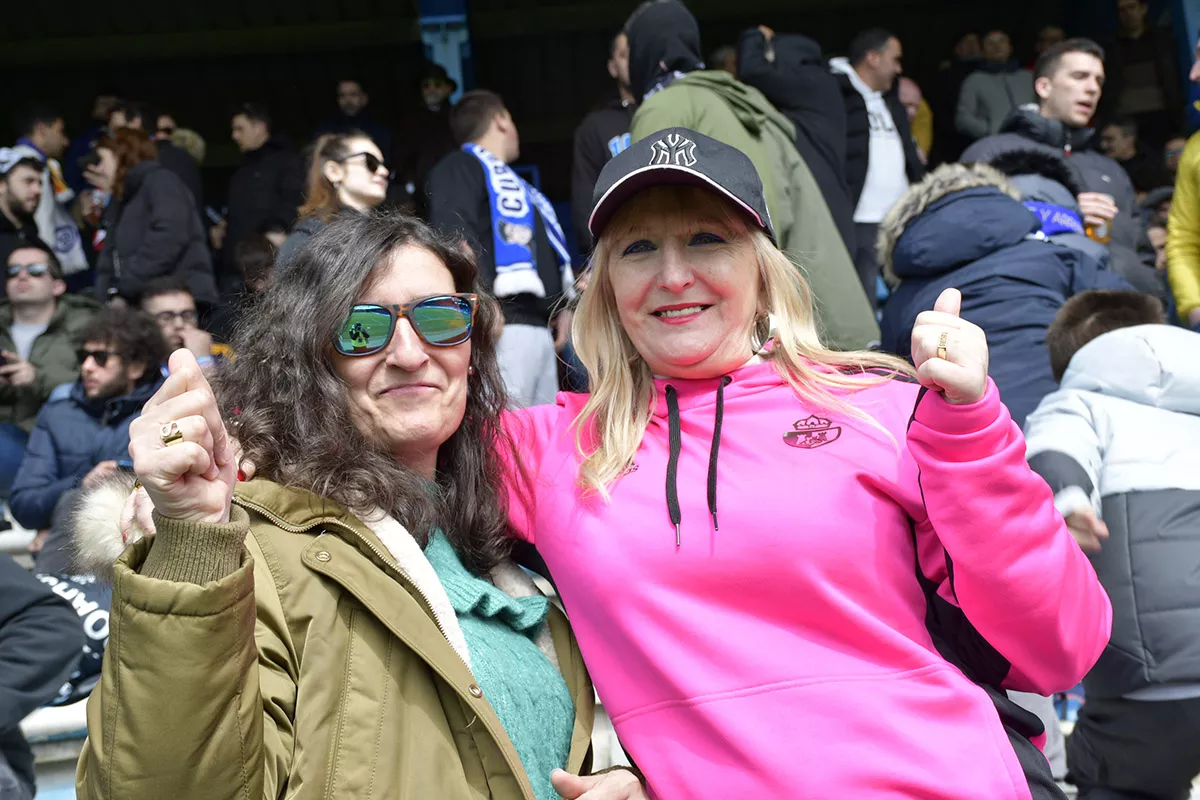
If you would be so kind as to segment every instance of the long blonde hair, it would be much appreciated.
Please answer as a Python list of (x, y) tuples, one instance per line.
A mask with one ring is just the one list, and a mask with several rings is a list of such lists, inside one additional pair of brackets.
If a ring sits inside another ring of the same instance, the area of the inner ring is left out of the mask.
[[(622, 206), (597, 242), (592, 261), (592, 278), (580, 301), (573, 323), (574, 348), (588, 373), (591, 395), (574, 422), (576, 445), (583, 459), (578, 479), (579, 486), (607, 497), (608, 486), (631, 465), (651, 417), (654, 388), (651, 371), (622, 327), (609, 272), (615, 241), (643, 225), (647, 216), (667, 217), (668, 226), (706, 216), (723, 221), (741, 236), (751, 236), (761, 278), (759, 308), (767, 311), (756, 325), (757, 346), (773, 337), (774, 346), (759, 353), (773, 364), (801, 400), (863, 418), (867, 415), (833, 395), (836, 391), (857, 389), (891, 379), (889, 375), (862, 376), (865, 371), (876, 369), (912, 376), (913, 366), (897, 357), (870, 351), (839, 352), (828, 349), (820, 342), (811, 291), (801, 272), (759, 228), (750, 229), (744, 216), (713, 193), (702, 189), (664, 186), (643, 191)], [(775, 322), (773, 331), (767, 327), (767, 318)]]

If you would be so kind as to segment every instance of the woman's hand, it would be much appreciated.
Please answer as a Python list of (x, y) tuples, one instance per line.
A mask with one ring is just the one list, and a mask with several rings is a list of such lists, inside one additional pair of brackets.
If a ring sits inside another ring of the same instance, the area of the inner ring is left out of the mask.
[(985, 334), (979, 327), (959, 317), (962, 293), (952, 288), (942, 292), (935, 303), (934, 309), (918, 314), (912, 333), (911, 352), (919, 381), (925, 387), (942, 393), (948, 402), (958, 405), (971, 404), (981, 399), (986, 391), (988, 367), (988, 348)]
[[(207, 523), (224, 523), (228, 521), (233, 489), (236, 483), (237, 463), (212, 391), (194, 356), (188, 350), (178, 350), (169, 357), (170, 376), (144, 407), (141, 416), (130, 425), (130, 453), (136, 473), (159, 514), (166, 518)], [(168, 444), (176, 432), (183, 437)]]
[(581, 776), (555, 769), (551, 775), (552, 786), (564, 800), (648, 800), (648, 796), (638, 777), (631, 771), (624, 769), (618, 769), (589, 776)]

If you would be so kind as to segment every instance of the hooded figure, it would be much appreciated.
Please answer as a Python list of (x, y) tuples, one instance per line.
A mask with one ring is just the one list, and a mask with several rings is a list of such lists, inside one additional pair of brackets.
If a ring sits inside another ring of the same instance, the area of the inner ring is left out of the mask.
[(932, 307), (942, 290), (953, 287), (962, 291), (961, 316), (986, 331), (990, 353), (989, 372), (1014, 421), (1020, 426), (1045, 395), (1057, 389), (1045, 341), (1046, 330), (1060, 307), (1075, 293), (1092, 289), (1133, 290), (1126, 282), (1101, 268), (1097, 261), (1077, 250), (1046, 241), (1040, 218), (1022, 205), (1019, 194), (1005, 176), (987, 165), (948, 164), (938, 168), (906, 193), (880, 226), (880, 251), (885, 277), (896, 288), (882, 314), (882, 348), (910, 359), (911, 332), (918, 314)]
[(838, 82), (826, 65), (819, 43), (807, 37), (793, 34), (778, 34), (768, 39), (759, 27), (742, 32), (738, 48), (738, 78), (761, 92), (795, 125), (797, 150), (813, 174), (848, 249), (852, 251), (855, 243), (853, 212), (845, 175), (847, 119)]
[(742, 150), (753, 163), (763, 184), (769, 210), (780, 246), (803, 269), (817, 301), (823, 338), (828, 345), (841, 349), (860, 349), (878, 342), (878, 328), (849, 253), (811, 170), (796, 150), (796, 127), (757, 90), (746, 86), (724, 70), (703, 71), (698, 26), (690, 12), (678, 0), (651, 0), (638, 8), (625, 24), (630, 46), (630, 82), (635, 97), (643, 98), (632, 122), (631, 139), (635, 142), (670, 127), (686, 127)]

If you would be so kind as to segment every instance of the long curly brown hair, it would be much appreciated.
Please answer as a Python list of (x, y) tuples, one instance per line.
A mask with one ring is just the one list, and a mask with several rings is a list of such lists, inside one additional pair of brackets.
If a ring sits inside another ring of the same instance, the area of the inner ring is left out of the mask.
[(396, 460), (387, 447), (359, 430), (352, 420), (347, 387), (334, 368), (333, 336), (350, 308), (378, 278), (391, 253), (404, 246), (419, 247), (437, 256), (451, 272), (457, 292), (478, 292), (474, 259), (414, 217), (397, 212), (375, 211), (337, 217), (305, 245), (245, 312), (232, 337), (237, 359), (213, 377), (223, 415), (261, 476), (329, 498), (360, 516), (381, 507), (405, 526), (423, 545), (434, 528), (443, 530), (467, 567), (480, 574), (509, 554), (508, 525), (501, 482), (503, 467), (496, 446), (513, 447), (499, 424), (506, 397), (496, 358), (496, 324), (500, 311), (494, 300), (482, 294), (471, 340), (470, 376), (464, 417), (457, 431), (440, 447), (435, 484)]

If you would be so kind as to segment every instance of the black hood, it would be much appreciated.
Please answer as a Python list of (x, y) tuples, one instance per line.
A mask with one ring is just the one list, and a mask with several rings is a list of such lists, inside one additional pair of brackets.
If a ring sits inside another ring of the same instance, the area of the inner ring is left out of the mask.
[(630, 54), (629, 68), (631, 89), (636, 98), (643, 98), (661, 77), (677, 71), (685, 73), (703, 68), (698, 22), (685, 5), (675, 0), (655, 0), (640, 7), (630, 16), (625, 29), (629, 40)]
[(1087, 149), (1091, 144), (1094, 132), (1091, 128), (1073, 128), (1059, 121), (1046, 118), (1034, 111), (1016, 108), (1006, 117), (1000, 128), (1000, 133), (1014, 133), (1049, 146), (1061, 149), (1080, 150)]

